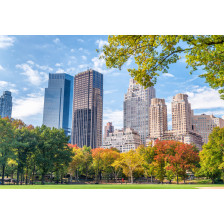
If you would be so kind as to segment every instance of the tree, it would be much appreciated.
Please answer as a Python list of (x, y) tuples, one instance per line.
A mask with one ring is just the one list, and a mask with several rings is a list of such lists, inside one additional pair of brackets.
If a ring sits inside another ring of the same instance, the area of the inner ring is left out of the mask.
[[(37, 147), (35, 155), (36, 164), (39, 169), (41, 173), (42, 178), (41, 179), (41, 183), (44, 184), (45, 182), (45, 176), (49, 171), (53, 172), (55, 167), (55, 165), (61, 166), (67, 160), (69, 156), (65, 157), (62, 162), (60, 157), (61, 153), (62, 152), (67, 149), (69, 151), (67, 144), (69, 139), (65, 134), (63, 129), (50, 128), (45, 126), (45, 125), (40, 126), (42, 127), (36, 127), (35, 129), (35, 133), (37, 137)], [(56, 171), (58, 171), (59, 167), (56, 167)]]
[(171, 170), (172, 171), (175, 176), (176, 174), (177, 183), (178, 185), (178, 178), (179, 176), (183, 178), (184, 181), (184, 183), (187, 176), (187, 171), (193, 171), (193, 169), (197, 167), (199, 163), (199, 159), (198, 152), (195, 147), (189, 144), (186, 144), (181, 142), (177, 142), (176, 146), (174, 149), (173, 153), (168, 155), (167, 159), (168, 163), (168, 165), (166, 168), (167, 170)]
[(139, 146), (136, 150), (136, 152), (140, 154), (141, 157), (142, 155), (142, 159), (143, 157), (144, 163), (142, 164), (143, 170), (144, 168), (144, 173), (145, 177), (146, 177), (150, 176), (151, 178), (151, 182), (153, 181), (154, 169), (153, 163), (155, 154), (155, 148), (150, 145), (146, 147), (145, 147), (143, 145)]
[(103, 168), (103, 164), (102, 153), (103, 153), (105, 149), (103, 148), (96, 148), (91, 150), (93, 159), (93, 167), (95, 171), (95, 178), (97, 183), (100, 178), (101, 181), (101, 175)]
[(5, 169), (6, 169), (7, 164), (10, 159), (14, 158), (14, 149), (13, 151), (14, 143), (14, 131), (12, 126), (10, 122), (8, 122), (8, 119), (0, 118), (0, 165), (2, 169), (2, 184), (4, 184)]
[(143, 159), (135, 150), (131, 150), (127, 152), (125, 152), (120, 154), (120, 158), (117, 159), (112, 165), (112, 166), (116, 167), (120, 167), (123, 169), (123, 173), (130, 178), (131, 183), (133, 183), (134, 180), (133, 175), (134, 171), (137, 171), (138, 169), (142, 169)]
[(84, 157), (83, 150), (80, 148), (76, 146), (78, 145), (74, 145), (72, 148), (72, 150), (73, 154), (72, 159), (69, 165), (69, 170), (72, 176), (73, 175), (74, 175), (77, 182), (79, 179), (79, 171), (81, 167), (81, 166), (84, 162)]
[(200, 165), (201, 167), (199, 173), (202, 175), (204, 175), (212, 180), (212, 183), (215, 183), (215, 180), (221, 178), (223, 172), (224, 156), (224, 128), (215, 127), (209, 136), (209, 140), (208, 143), (203, 145), (203, 150), (199, 153), (200, 159)]
[(153, 86), (156, 82), (156, 78), (160, 72), (167, 73), (170, 65), (175, 63), (182, 57), (186, 58), (187, 67), (191, 67), (191, 73), (201, 67), (205, 72), (199, 77), (204, 77), (212, 88), (221, 88), (219, 92), (224, 100), (224, 54), (224, 35), (119, 35), (117, 36), (109, 36), (108, 39), (109, 44), (104, 46), (100, 58), (105, 59), (107, 68), (121, 68), (130, 58), (134, 58), (137, 68), (129, 68), (128, 71), (130, 74), (137, 82), (146, 87)]

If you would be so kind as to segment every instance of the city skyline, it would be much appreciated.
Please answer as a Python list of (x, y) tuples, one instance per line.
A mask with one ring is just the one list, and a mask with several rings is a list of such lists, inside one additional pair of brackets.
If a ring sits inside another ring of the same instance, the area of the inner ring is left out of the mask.
[[(0, 46), (0, 91), (8, 90), (12, 92), (13, 100), (13, 108), (12, 117), (22, 119), (26, 124), (42, 125), (44, 100), (44, 90), (47, 86), (48, 73), (65, 72), (73, 76), (85, 70), (89, 67), (104, 74), (104, 108), (103, 127), (108, 122), (113, 122), (115, 129), (119, 129), (123, 127), (123, 105), (124, 95), (128, 88), (130, 77), (126, 69), (129, 66), (134, 66), (133, 60), (129, 60), (125, 66), (120, 71), (116, 69), (106, 69), (104, 61), (100, 60), (96, 48), (101, 49), (103, 44), (107, 43), (107, 36), (2, 36), (0, 39), (1, 43)], [(192, 76), (188, 75), (190, 71), (185, 68), (184, 58), (181, 61), (170, 67), (169, 72), (160, 76), (155, 87), (158, 98), (164, 98), (167, 104), (169, 129), (171, 129), (171, 105), (172, 97), (178, 93), (184, 93), (188, 94), (190, 103), (195, 114), (212, 114), (218, 117), (222, 117), (224, 106), (223, 102), (219, 97), (218, 91), (210, 88), (208, 84), (204, 83), (204, 79), (198, 77), (202, 70), (195, 72)]]

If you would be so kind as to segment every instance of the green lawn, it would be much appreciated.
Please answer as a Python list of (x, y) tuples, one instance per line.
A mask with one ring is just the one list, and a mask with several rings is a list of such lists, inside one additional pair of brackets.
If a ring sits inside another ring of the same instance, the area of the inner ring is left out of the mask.
[(200, 187), (224, 187), (224, 184), (214, 184), (216, 185), (208, 184), (178, 184), (180, 185), (174, 184), (97, 184), (69, 185), (63, 185), (60, 184), (56, 185), (0, 185), (0, 189), (196, 189)]

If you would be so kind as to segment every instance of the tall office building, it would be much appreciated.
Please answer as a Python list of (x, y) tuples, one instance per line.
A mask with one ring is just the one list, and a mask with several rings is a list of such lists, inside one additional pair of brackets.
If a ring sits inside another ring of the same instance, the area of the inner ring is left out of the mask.
[(191, 131), (192, 129), (192, 116), (191, 105), (188, 101), (188, 95), (179, 93), (173, 97), (173, 100), (171, 104), (172, 106), (172, 130), (178, 134), (184, 134), (188, 132), (186, 131)]
[(154, 87), (149, 87), (145, 89), (144, 87), (139, 84), (133, 79), (131, 79), (129, 83), (129, 87), (124, 99), (124, 129), (129, 128), (131, 128), (138, 132), (141, 138), (141, 143), (144, 144), (146, 143), (146, 138), (149, 134), (149, 109), (152, 97), (153, 98), (155, 98), (155, 91)]
[(193, 127), (194, 131), (202, 136), (203, 140), (204, 143), (208, 143), (208, 137), (209, 135), (212, 131), (214, 127), (218, 127), (223, 128), (224, 126), (224, 120), (220, 118), (218, 118), (212, 115), (200, 114), (202, 115), (194, 115), (192, 119), (193, 121)]
[(149, 121), (150, 127), (150, 138), (158, 138), (164, 136), (164, 134), (167, 130), (167, 107), (164, 99), (153, 98), (151, 101), (149, 117), (150, 117)]
[(12, 110), (12, 99), (11, 92), (9, 91), (4, 91), (2, 96), (0, 98), (0, 115), (2, 118), (5, 117), (11, 118)]
[(114, 125), (113, 127), (112, 122), (108, 122), (104, 128), (104, 139), (109, 136), (109, 134), (114, 132)]
[(44, 106), (43, 119), (43, 124), (49, 127), (62, 128), (64, 129), (67, 136), (71, 134), (72, 111), (73, 93), (73, 80), (74, 80), (73, 76), (63, 73), (56, 73), (54, 74), (50, 73), (49, 75), (48, 88), (45, 88)]
[(83, 147), (84, 145), (89, 146), (92, 148), (96, 148), (102, 146), (102, 127), (103, 105), (103, 74), (100, 73), (91, 69), (80, 73), (75, 76), (74, 83), (73, 111), (72, 132), (72, 144), (77, 144), (78, 147)]

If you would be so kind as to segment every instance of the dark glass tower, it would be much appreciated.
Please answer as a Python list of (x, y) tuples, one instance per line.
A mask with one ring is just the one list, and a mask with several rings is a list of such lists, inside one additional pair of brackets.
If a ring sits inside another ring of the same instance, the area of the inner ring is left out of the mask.
[(74, 79), (74, 85), (73, 108), (72, 136), (72, 144), (77, 144), (78, 147), (83, 147), (84, 145), (89, 146), (92, 148), (96, 148), (102, 146), (102, 127), (103, 105), (103, 74), (93, 70), (87, 70), (87, 71), (77, 74)]
[(12, 110), (12, 99), (11, 92), (9, 91), (4, 91), (2, 96), (0, 98), (0, 115), (2, 118), (5, 117), (11, 118)]
[(64, 129), (67, 136), (71, 134), (72, 109), (73, 93), (73, 80), (74, 80), (73, 76), (63, 73), (49, 74), (49, 75), (48, 88), (45, 88), (44, 108), (43, 117), (43, 124), (49, 127), (62, 128)]

